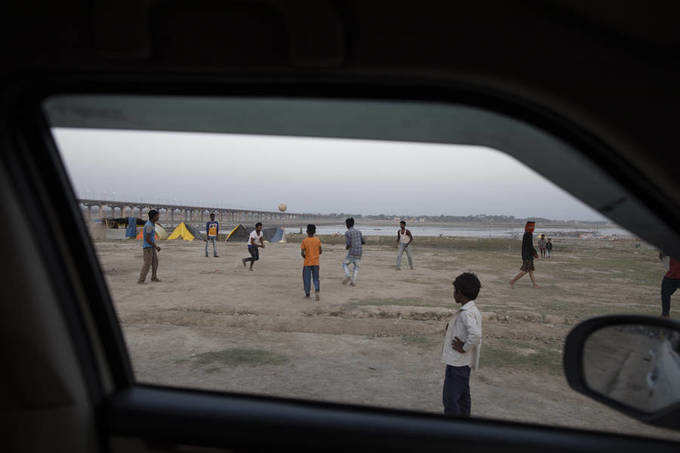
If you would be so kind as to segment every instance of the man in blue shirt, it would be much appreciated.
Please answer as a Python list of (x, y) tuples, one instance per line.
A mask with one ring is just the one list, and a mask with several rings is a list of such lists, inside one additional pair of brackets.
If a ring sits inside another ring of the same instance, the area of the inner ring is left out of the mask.
[(159, 215), (158, 211), (153, 209), (148, 212), (149, 221), (144, 225), (142, 235), (143, 259), (143, 263), (138, 282), (140, 284), (144, 284), (150, 267), (152, 272), (151, 279), (152, 282), (161, 282), (157, 277), (158, 259), (157, 252), (161, 250), (155, 243), (155, 223), (159, 220)]
[(205, 256), (208, 257), (208, 251), (209, 243), (212, 242), (213, 247), (214, 257), (218, 257), (216, 246), (216, 243), (219, 231), (219, 223), (215, 219), (215, 214), (211, 212), (210, 217), (210, 221), (206, 223), (206, 237), (205, 252)]
[[(350, 286), (356, 286), (356, 279), (358, 275), (362, 253), (362, 247), (365, 242), (360, 231), (355, 229), (354, 228), (354, 219), (349, 217), (346, 221), (347, 230), (345, 234), (346, 244), (346, 248), (348, 252), (346, 257), (342, 264), (345, 274), (342, 284), (345, 285), (351, 281)], [(350, 275), (349, 265), (353, 263), (353, 271)]]

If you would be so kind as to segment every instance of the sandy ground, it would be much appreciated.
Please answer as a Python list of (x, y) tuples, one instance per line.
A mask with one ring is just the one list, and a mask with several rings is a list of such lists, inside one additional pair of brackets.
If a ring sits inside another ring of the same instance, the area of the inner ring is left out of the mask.
[(390, 407), (438, 413), (442, 411), (441, 394), (444, 366), (439, 362), (444, 329), (454, 307), (449, 297), (452, 279), (462, 271), (476, 271), (483, 285), (477, 304), (485, 316), (480, 369), (471, 375), (472, 411), (474, 416), (680, 439), (678, 433), (648, 427), (569, 390), (561, 371), (561, 348), (565, 335), (578, 320), (605, 313), (658, 313), (659, 283), (664, 271), (653, 250), (622, 243), (575, 240), (555, 253), (553, 261), (536, 261), (539, 289), (532, 289), (527, 275), (511, 290), (507, 283), (521, 265), (517, 252), (460, 248), (455, 250), (413, 246), (416, 270), (394, 270), (396, 249), (372, 244), (365, 249), (357, 287), (342, 286), (341, 262), (345, 252), (341, 245), (325, 245), (321, 261), (321, 302), (303, 298), (299, 243), (268, 245), (252, 273), (241, 266), (240, 258), (247, 255), (245, 244), (220, 243), (220, 258), (204, 257), (204, 242), (162, 241), (159, 274), (163, 282), (138, 285), (136, 281), (143, 257), (138, 242), (96, 242), (96, 247), (121, 322), (138, 382)]

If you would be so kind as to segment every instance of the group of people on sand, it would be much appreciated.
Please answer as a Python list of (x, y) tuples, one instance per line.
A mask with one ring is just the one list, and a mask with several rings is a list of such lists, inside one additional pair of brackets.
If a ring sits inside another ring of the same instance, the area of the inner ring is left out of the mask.
[(553, 246), (551, 238), (546, 238), (545, 234), (540, 234), (538, 242), (539, 251), (541, 258), (547, 259), (551, 259), (552, 250)]
[[(303, 266), (303, 285), (306, 297), (310, 297), (311, 286), (312, 280), (315, 288), (315, 300), (319, 300), (320, 285), (319, 278), (319, 258), (322, 252), (321, 242), (319, 238), (315, 236), (316, 226), (310, 223), (307, 227), (307, 237), (303, 240), (301, 246), (301, 254), (304, 261)], [(347, 229), (345, 233), (345, 242), (347, 253), (342, 263), (345, 277), (342, 281), (343, 285), (356, 286), (365, 241), (361, 232), (354, 228), (354, 219), (350, 217), (345, 222)], [(159, 218), (159, 212), (151, 209), (148, 213), (149, 220), (144, 224), (142, 235), (143, 263), (138, 282), (144, 284), (149, 271), (151, 269), (151, 282), (160, 282), (157, 275), (158, 263), (158, 252), (162, 249), (156, 244), (155, 225)], [(259, 248), (266, 248), (262, 231), (263, 224), (259, 221), (248, 237), (247, 246), (249, 256), (241, 260), (244, 267), (249, 263), (249, 270), (253, 270), (254, 263), (259, 260)], [(396, 270), (401, 270), (402, 255), (406, 252), (409, 268), (414, 269), (410, 246), (413, 241), (413, 235), (406, 227), (406, 221), (401, 221), (397, 236), (397, 243), (398, 251), (396, 265)], [(209, 257), (209, 245), (212, 244), (213, 256), (218, 258), (217, 241), (219, 233), (219, 222), (215, 220), (215, 213), (210, 213), (210, 219), (206, 224), (205, 256)]]
[[(475, 274), (466, 272), (457, 276), (452, 284), (451, 299), (460, 306), (447, 324), (441, 359), (445, 367), (442, 400), (445, 416), (469, 416), (471, 412), (470, 372), (478, 367), (482, 336), (482, 316), (475, 303), (482, 285)], [(303, 262), (302, 278), (305, 297), (310, 298), (313, 283), (315, 300), (320, 301), (319, 260), (323, 252), (321, 240), (316, 236), (316, 225), (310, 224), (306, 228), (307, 237), (301, 242), (300, 251)], [(354, 227), (354, 218), (348, 218), (345, 222), (347, 230), (344, 236), (347, 253), (342, 262), (344, 273), (343, 285), (356, 286), (365, 242), (362, 233)], [(143, 264), (138, 283), (144, 283), (149, 270), (152, 271), (151, 282), (160, 282), (157, 275), (159, 246), (155, 243), (155, 224), (159, 216), (157, 210), (150, 210), (148, 222), (143, 227)], [(534, 260), (540, 257), (533, 244), (533, 234), (536, 222), (530, 221), (526, 223), (522, 243), (522, 265), (519, 272), (510, 282), (511, 287), (524, 275), (529, 274), (533, 287), (538, 288), (534, 275)], [(670, 316), (670, 297), (680, 285), (680, 262), (660, 254), (660, 258), (669, 261), (668, 270), (662, 285), (663, 316)], [(410, 247), (413, 241), (413, 235), (406, 227), (406, 221), (401, 221), (396, 237), (398, 250), (396, 269), (401, 270), (402, 255), (406, 253), (410, 270), (414, 268)], [(258, 222), (249, 236), (247, 244), (249, 257), (241, 259), (244, 266), (249, 263), (252, 271), (254, 262), (259, 260), (259, 249), (265, 247), (262, 231), (262, 224)], [(211, 219), (206, 225), (206, 241), (205, 252), (208, 257), (208, 244), (213, 243), (213, 256), (217, 257), (216, 241), (220, 226), (211, 214)], [(551, 239), (541, 235), (538, 243), (542, 258), (549, 258), (552, 250)]]
[[(460, 275), (453, 281), (451, 297), (461, 307), (447, 324), (442, 354), (442, 362), (446, 365), (442, 396), (444, 414), (450, 416), (469, 416), (471, 411), (470, 383), (470, 371), (478, 366), (482, 334), (482, 316), (474, 302), (480, 291), (481, 283), (475, 274), (467, 272)], [(316, 235), (316, 225), (309, 224), (306, 231), (308, 236), (302, 241), (300, 249), (303, 260), (303, 286), (306, 298), (310, 298), (312, 281), (315, 289), (315, 300), (320, 301), (319, 260), (323, 251), (321, 241)], [(346, 218), (345, 247), (347, 253), (341, 264), (345, 275), (342, 285), (356, 286), (365, 241), (361, 232), (354, 227), (354, 218)], [(157, 275), (159, 246), (156, 244), (155, 225), (159, 217), (158, 211), (152, 210), (148, 212), (149, 219), (144, 226), (142, 234), (143, 263), (138, 282), (144, 283), (151, 268), (151, 282), (161, 282)], [(396, 237), (398, 250), (396, 269), (400, 271), (403, 253), (407, 255), (409, 268), (413, 270), (413, 260), (410, 248), (413, 241), (413, 235), (406, 227), (406, 221), (401, 221)], [(249, 263), (252, 271), (254, 262), (259, 260), (259, 249), (265, 247), (262, 231), (262, 225), (259, 221), (249, 236), (247, 244), (249, 257), (241, 259), (244, 266)], [(213, 256), (218, 257), (216, 242), (219, 231), (219, 223), (215, 221), (215, 217), (213, 213), (206, 225), (206, 236), (205, 255), (208, 256), (209, 244), (213, 244)]]
[[(314, 284), (316, 302), (320, 300), (319, 259), (322, 252), (321, 240), (315, 236), (317, 226), (310, 224), (306, 228), (307, 237), (301, 242), (301, 255), (304, 260), (303, 265), (303, 286), (306, 298), (310, 297), (312, 280)], [(366, 243), (362, 233), (354, 227), (356, 221), (350, 217), (345, 222), (347, 230), (344, 236), (347, 253), (342, 262), (342, 266), (345, 276), (342, 281), (342, 285), (356, 286), (363, 253), (363, 247)], [(396, 267), (400, 271), (403, 253), (406, 252), (410, 269), (413, 269), (413, 261), (409, 247), (413, 240), (412, 232), (405, 228), (406, 222), (401, 220), (400, 228), (397, 232), (397, 239), (398, 253)]]

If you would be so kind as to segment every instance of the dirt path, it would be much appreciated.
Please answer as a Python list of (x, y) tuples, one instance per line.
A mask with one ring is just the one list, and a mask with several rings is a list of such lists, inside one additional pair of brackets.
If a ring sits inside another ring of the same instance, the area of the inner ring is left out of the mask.
[[(561, 373), (561, 343), (572, 324), (591, 315), (613, 312), (655, 313), (657, 288), (650, 273), (649, 281), (627, 284), (639, 275), (603, 264), (605, 253), (557, 255), (552, 262), (537, 262), (537, 274), (542, 290), (531, 290), (529, 281), (520, 281), (512, 291), (506, 284), (520, 265), (514, 253), (464, 250), (454, 251), (414, 247), (415, 270), (394, 271), (395, 249), (370, 245), (364, 253), (357, 288), (341, 286), (343, 249), (340, 245), (326, 245), (321, 260), (321, 303), (303, 298), (299, 244), (276, 244), (265, 248), (252, 273), (242, 267), (239, 259), (247, 255), (244, 244), (220, 244), (220, 258), (204, 258), (203, 243), (164, 242), (160, 254), (160, 283), (141, 285), (135, 283), (141, 262), (141, 250), (136, 242), (99, 242), (97, 248), (131, 354), (138, 381), (233, 392), (241, 392), (441, 412), (443, 369), (440, 359), (443, 330), (453, 307), (449, 298), (451, 281), (460, 271), (475, 271), (484, 285), (477, 303), (484, 314), (484, 344), (481, 355), (481, 369), (472, 376), (473, 416), (676, 438), (680, 436), (643, 425), (570, 391)], [(645, 252), (637, 252), (631, 262), (642, 269), (656, 265)], [(612, 248), (611, 260), (621, 251)], [(604, 276), (587, 270), (608, 272)]]

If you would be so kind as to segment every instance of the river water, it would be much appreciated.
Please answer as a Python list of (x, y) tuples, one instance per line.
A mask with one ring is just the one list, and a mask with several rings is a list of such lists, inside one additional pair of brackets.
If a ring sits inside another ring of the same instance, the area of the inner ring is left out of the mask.
[[(441, 236), (456, 237), (503, 238), (521, 237), (524, 231), (524, 227), (487, 227), (433, 226), (407, 226), (414, 236), (429, 237), (437, 237)], [(566, 226), (558, 227), (535, 228), (534, 238), (543, 233), (549, 236), (559, 236), (568, 233), (592, 233), (596, 236), (632, 237), (631, 233), (619, 227), (572, 228)], [(372, 225), (364, 226), (358, 224), (354, 226), (367, 236), (383, 236), (396, 235), (397, 227)], [(317, 234), (327, 235), (332, 234), (343, 234), (347, 230), (343, 224), (335, 226), (317, 226)], [(288, 227), (284, 230), (288, 233), (299, 233), (299, 228)]]

